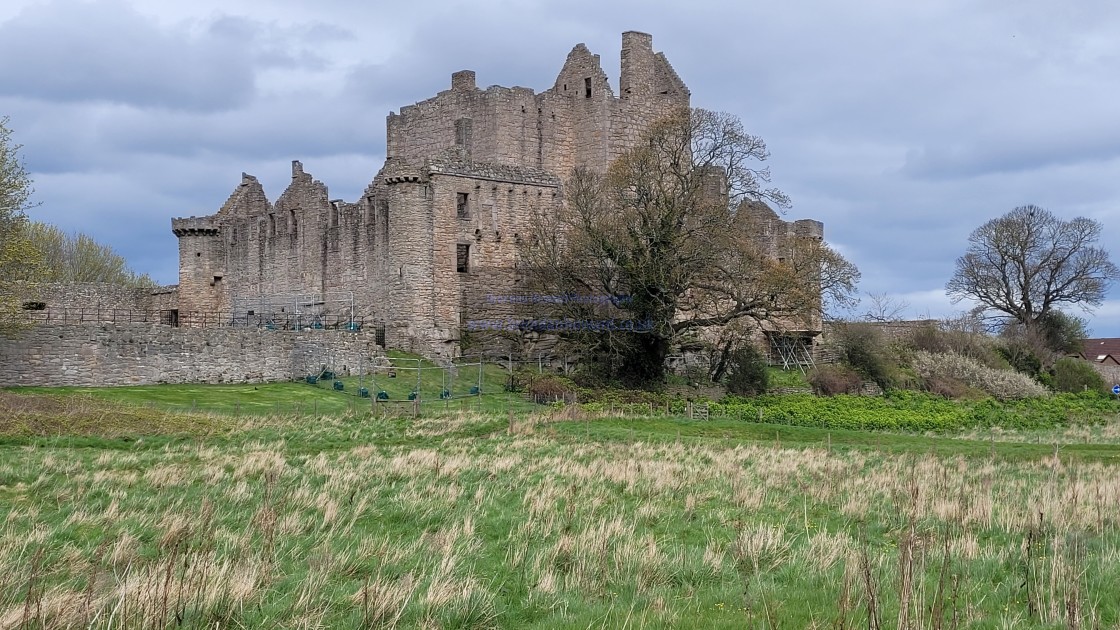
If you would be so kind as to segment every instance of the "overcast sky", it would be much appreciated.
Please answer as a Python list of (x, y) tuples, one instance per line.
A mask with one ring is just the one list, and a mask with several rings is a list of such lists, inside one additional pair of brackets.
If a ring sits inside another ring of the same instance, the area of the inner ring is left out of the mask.
[[(1105, 224), (1104, 246), (1120, 258), (1120, 82), (1120, 4), (1102, 1), (981, 0), (733, 1), (475, 0), (471, 2), (233, 1), (9, 0), (0, 9), (0, 115), (7, 115), (35, 181), (38, 219), (90, 234), (123, 254), (134, 268), (164, 283), (177, 282), (177, 243), (169, 228), (171, 217), (214, 214), (246, 172), (259, 177), (273, 201), (290, 180), (290, 160), (297, 159), (330, 189), (331, 197), (355, 201), (384, 161), (385, 114), (448, 89), (452, 71), (475, 69), (479, 84), (550, 88), (570, 48), (581, 41), (599, 55), (617, 90), (621, 32), (648, 31), (692, 91), (692, 105), (734, 113), (770, 146), (773, 182), (794, 199), (787, 217), (823, 220), (827, 239), (862, 270), (861, 292), (886, 295), (908, 304), (907, 317), (948, 316), (963, 307), (950, 305), (943, 288), (973, 228), (1022, 204), (1037, 204), (1064, 218), (1087, 216)], [(1120, 337), (1120, 289), (1089, 318), (1093, 335)]]

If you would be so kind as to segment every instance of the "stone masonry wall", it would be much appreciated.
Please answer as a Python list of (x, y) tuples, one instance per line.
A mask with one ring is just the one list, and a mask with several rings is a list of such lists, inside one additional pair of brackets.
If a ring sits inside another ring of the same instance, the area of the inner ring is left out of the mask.
[(651, 35), (635, 32), (623, 33), (620, 94), (616, 97), (598, 56), (581, 43), (572, 48), (552, 87), (538, 94), (529, 88), (492, 86), (482, 90), (476, 86), (474, 71), (463, 71), (453, 74), (450, 89), (387, 116), (387, 155), (390, 160), (421, 161), (455, 145), (465, 149), (473, 161), (537, 168), (565, 179), (576, 165), (603, 171), (626, 150), (632, 147), (651, 124), (677, 108), (690, 106), (690, 93), (663, 54), (654, 52)]
[(357, 373), (362, 361), (381, 354), (372, 335), (335, 331), (290, 332), (239, 328), (176, 328), (155, 324), (86, 324), (62, 326), (37, 326), (18, 339), (0, 343), (0, 364), (5, 366), (6, 385), (35, 386), (114, 386), (165, 383), (253, 383), (301, 378), (325, 365), (343, 374)]
[(348, 314), (353, 306), (355, 317), (384, 319), (384, 296), (374, 278), (384, 276), (384, 257), (387, 232), (387, 213), (378, 216), (371, 198), (353, 204), (330, 199), (327, 187), (304, 171), (301, 163), (293, 161), (291, 183), (272, 205), (255, 177), (247, 175), (216, 216), (176, 220), (174, 225), (180, 240), (181, 263), (180, 274), (181, 309), (230, 313), (242, 316), (251, 310), (255, 314), (289, 315), (293, 312), (338, 315)]
[(59, 283), (40, 286), (37, 292), (38, 298), (49, 309), (123, 310), (152, 311), (176, 307), (176, 287), (132, 287), (103, 283)]

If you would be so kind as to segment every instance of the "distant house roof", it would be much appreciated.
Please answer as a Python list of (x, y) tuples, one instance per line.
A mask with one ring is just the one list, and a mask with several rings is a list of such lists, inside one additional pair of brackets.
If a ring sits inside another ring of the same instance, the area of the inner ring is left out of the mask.
[(1083, 341), (1082, 349), (1080, 353), (1080, 357), (1086, 360), (1099, 364), (1120, 365), (1120, 338), (1100, 338), (1096, 339), (1087, 339)]

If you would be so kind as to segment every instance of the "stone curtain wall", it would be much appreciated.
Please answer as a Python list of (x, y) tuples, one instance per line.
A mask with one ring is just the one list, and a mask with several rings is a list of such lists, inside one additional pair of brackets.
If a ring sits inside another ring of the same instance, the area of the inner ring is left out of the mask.
[(38, 300), (43, 302), (47, 308), (54, 309), (118, 310), (157, 311), (163, 309), (176, 308), (176, 290), (175, 286), (138, 288), (104, 283), (59, 283), (40, 286), (37, 292)]
[(374, 212), (377, 205), (364, 196), (359, 204), (330, 200), (326, 186), (306, 172), (298, 161), (292, 163), (292, 181), (274, 204), (269, 202), (257, 178), (247, 175), (216, 216), (175, 220), (173, 224), (180, 241), (180, 310), (218, 311), (244, 317), (251, 310), (257, 315), (287, 315), (299, 310), (341, 317), (348, 314), (353, 303), (355, 316), (367, 320), (385, 318), (386, 296), (374, 278), (384, 278), (388, 216)]
[(86, 324), (80, 325), (34, 327), (19, 339), (0, 341), (0, 365), (5, 366), (5, 386), (113, 386), (167, 383), (254, 383), (301, 378), (325, 366), (342, 374), (357, 373), (364, 358), (368, 370), (370, 358), (382, 354), (371, 333), (351, 333), (343, 331), (288, 332), (238, 328), (176, 328), (154, 324)]

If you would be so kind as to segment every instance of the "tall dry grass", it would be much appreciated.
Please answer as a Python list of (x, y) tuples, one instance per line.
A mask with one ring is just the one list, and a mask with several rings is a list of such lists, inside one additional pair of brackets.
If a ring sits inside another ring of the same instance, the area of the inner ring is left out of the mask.
[(502, 419), (466, 415), (451, 420), (330, 422), (285, 434), (246, 430), (243, 438), (202, 439), (126, 448), (10, 447), (0, 465), (0, 628), (310, 627), (512, 627), (587, 620), (580, 624), (678, 626), (740, 623), (747, 626), (961, 628), (988, 623), (1091, 628), (1120, 622), (1120, 608), (1108, 587), (1120, 558), (1120, 476), (1110, 464), (1072, 464), (1060, 455), (1031, 462), (688, 442), (579, 442), (528, 426), (511, 431)]

